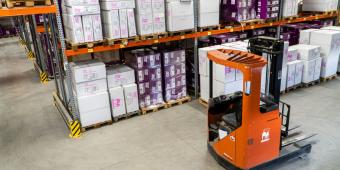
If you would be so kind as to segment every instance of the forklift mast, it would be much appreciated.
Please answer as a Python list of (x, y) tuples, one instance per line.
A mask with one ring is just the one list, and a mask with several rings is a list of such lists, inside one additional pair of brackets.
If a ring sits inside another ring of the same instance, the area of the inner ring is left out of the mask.
[(279, 104), (280, 100), (280, 92), (281, 84), (282, 72), (282, 68), (284, 49), (284, 42), (281, 40), (276, 38), (261, 36), (253, 38), (249, 39), (249, 44), (248, 49), (250, 53), (265, 57), (266, 58), (268, 62), (267, 66), (266, 87), (266, 95), (268, 96), (272, 96), (277, 104)]

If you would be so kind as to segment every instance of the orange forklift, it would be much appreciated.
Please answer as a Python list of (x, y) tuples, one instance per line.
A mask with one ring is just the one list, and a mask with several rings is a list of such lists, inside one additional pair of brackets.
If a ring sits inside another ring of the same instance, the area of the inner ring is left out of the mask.
[[(250, 40), (248, 49), (255, 54), (233, 50), (227, 50), (223, 49), (208, 52), (208, 57), (210, 61), (210, 96), (208, 108), (208, 150), (218, 163), (228, 170), (235, 169), (265, 169), (273, 165), (293, 158), (300, 157), (311, 152), (311, 144), (305, 144), (301, 146), (302, 141), (316, 135), (314, 134), (308, 136), (297, 134), (290, 135), (288, 132), (298, 127), (289, 129), (290, 106), (286, 103), (280, 102), (280, 92), (282, 61), (284, 45), (281, 40), (265, 37), (258, 37)], [(228, 67), (240, 70), (243, 74), (243, 90), (230, 95), (224, 95), (213, 98), (213, 69), (213, 62)], [(267, 67), (266, 84), (266, 93), (261, 95), (261, 76), (263, 67)], [(288, 146), (294, 146), (294, 149), (287, 149)], [(267, 56), (267, 59), (261, 56)]]

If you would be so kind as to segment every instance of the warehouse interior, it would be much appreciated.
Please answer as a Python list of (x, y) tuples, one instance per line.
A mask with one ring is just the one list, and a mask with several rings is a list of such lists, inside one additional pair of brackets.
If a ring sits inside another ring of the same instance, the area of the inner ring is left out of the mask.
[(142, 0), (2, 0), (0, 7), (0, 169), (119, 169), (203, 169), (226, 170), (239, 169), (264, 169), (283, 170), (296, 169), (317, 170), (321, 169), (334, 170), (340, 166), (339, 158), (340, 124), (339, 112), (340, 90), (340, 3), (335, 0)]

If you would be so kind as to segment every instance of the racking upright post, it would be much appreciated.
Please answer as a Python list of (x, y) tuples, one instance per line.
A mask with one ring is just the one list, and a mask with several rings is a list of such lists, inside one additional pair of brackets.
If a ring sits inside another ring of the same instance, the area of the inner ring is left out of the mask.
[[(194, 68), (195, 74), (194, 78), (195, 82), (195, 90), (194, 92), (195, 96), (194, 96), (196, 100), (199, 96), (198, 91), (199, 87), (198, 83), (199, 79), (198, 66), (199, 68), (198, 61), (198, 37), (195, 37), (194, 40)], [(194, 32), (197, 33), (198, 31), (198, 16), (199, 0), (193, 0), (194, 12)]]

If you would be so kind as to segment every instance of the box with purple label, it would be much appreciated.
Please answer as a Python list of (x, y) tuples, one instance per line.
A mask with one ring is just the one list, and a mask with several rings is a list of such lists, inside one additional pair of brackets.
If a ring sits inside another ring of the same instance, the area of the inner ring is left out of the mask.
[(155, 67), (153, 68), (148, 68), (136, 70), (137, 74), (136, 77), (137, 75), (137, 82), (141, 82), (152, 81), (158, 80), (162, 78), (162, 74), (161, 67)]
[(162, 104), (164, 103), (163, 96), (162, 92), (158, 92), (156, 93), (152, 93), (143, 95), (139, 95), (139, 106), (142, 108), (153, 106), (160, 105), (158, 104)]
[(162, 58), (163, 62), (163, 64), (164, 66), (176, 64), (183, 63), (185, 63), (185, 51), (183, 50), (176, 50), (178, 51), (163, 52)]
[(168, 102), (169, 101), (179, 99), (187, 96), (187, 93), (186, 86), (181, 86), (179, 87), (178, 87), (166, 90), (165, 93), (164, 99)]
[(160, 53), (156, 53), (153, 51), (151, 50), (144, 49), (140, 50), (136, 50), (128, 52), (125, 53), (125, 56), (126, 64), (136, 69), (140, 69), (144, 68), (155, 67), (161, 66), (161, 58)]

